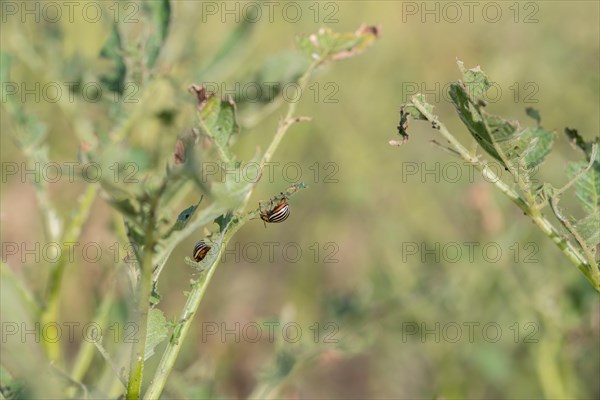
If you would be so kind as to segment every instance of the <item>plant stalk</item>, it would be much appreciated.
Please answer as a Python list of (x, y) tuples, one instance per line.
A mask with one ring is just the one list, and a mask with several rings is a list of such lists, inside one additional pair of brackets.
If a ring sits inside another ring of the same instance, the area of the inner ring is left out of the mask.
[[(81, 232), (84, 223), (88, 216), (96, 196), (98, 189), (98, 184), (92, 184), (87, 186), (79, 205), (79, 209), (70, 222), (62, 237), (60, 258), (51, 272), (48, 284), (45, 306), (40, 316), (41, 326), (51, 323), (56, 323), (58, 317), (59, 301), (63, 277), (67, 263), (69, 250), (64, 246), (74, 244)], [(43, 344), (49, 359), (59, 362), (61, 355), (59, 341), (46, 341), (42, 334)]]
[(238, 230), (247, 222), (256, 217), (255, 213), (250, 213), (231, 226), (231, 228), (226, 229), (223, 235), (223, 239), (219, 246), (219, 251), (210, 267), (203, 274), (199, 281), (194, 284), (187, 301), (181, 313), (179, 321), (179, 328), (172, 336), (164, 352), (154, 377), (149, 386), (143, 398), (146, 399), (158, 399), (166, 383), (168, 377), (173, 367), (185, 338), (192, 324), (194, 315), (195, 315), (211, 280), (215, 273), (229, 241)]
[(136, 306), (138, 337), (134, 342), (131, 352), (129, 376), (126, 399), (131, 400), (141, 398), (141, 390), (143, 375), (143, 371), (145, 360), (145, 352), (147, 333), (147, 324), (149, 309), (149, 300), (151, 295), (153, 262), (155, 238), (154, 233), (156, 229), (156, 210), (159, 196), (158, 195), (152, 199), (147, 223), (145, 229), (145, 242), (142, 257), (141, 270), (136, 299)]
[[(573, 245), (572, 243), (565, 239), (549, 220), (546, 219), (537, 208), (533, 199), (528, 200), (524, 199), (504, 182), (480, 160), (477, 156), (472, 154), (451, 134), (443, 123), (440, 123), (434, 115), (428, 111), (424, 105), (413, 98), (412, 102), (419, 111), (431, 122), (437, 124), (440, 134), (449, 142), (465, 161), (471, 163), (483, 174), (499, 189), (528, 216), (542, 231), (585, 276), (599, 293), (600, 291), (600, 283), (597, 278), (591, 273), (591, 269), (586, 260)], [(591, 267), (596, 268), (593, 264)]]

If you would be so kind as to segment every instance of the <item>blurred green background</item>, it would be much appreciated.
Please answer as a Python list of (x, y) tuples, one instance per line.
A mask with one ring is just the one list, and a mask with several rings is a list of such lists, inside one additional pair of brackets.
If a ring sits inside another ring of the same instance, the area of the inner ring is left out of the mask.
[[(600, 305), (597, 293), (554, 245), (497, 190), (475, 173), (473, 180), (462, 162), (428, 143), (437, 136), (428, 124), (412, 122), (410, 141), (399, 148), (387, 144), (396, 138), (400, 107), (415, 86), (427, 93), (441, 119), (464, 144), (471, 140), (441, 91), (446, 83), (459, 79), (456, 58), (469, 67), (480, 65), (503, 92), (497, 101), (490, 102), (489, 111), (530, 124), (523, 110), (530, 105), (541, 112), (543, 125), (558, 132), (553, 152), (535, 177), (559, 185), (565, 182), (564, 164), (579, 157), (562, 136), (564, 127), (576, 128), (589, 140), (600, 132), (599, 3), (586, 1), (495, 2), (503, 14), (497, 22), (487, 22), (481, 11), (490, 3), (476, 2), (471, 23), (466, 5), (458, 1), (462, 15), (455, 23), (454, 11), (441, 2), (357, 1), (296, 3), (302, 13), (296, 22), (286, 21), (281, 12), (285, 4), (276, 2), (272, 22), (263, 3), (260, 20), (241, 31), (234, 14), (221, 14), (225, 9), (243, 11), (248, 3), (175, 1), (169, 37), (157, 63), (159, 77), (137, 95), (138, 103), (26, 100), (24, 108), (47, 126), (51, 161), (75, 161), (80, 144), (112, 128), (119, 109), (135, 115), (131, 133), (131, 145), (140, 152), (141, 178), (147, 165), (163, 170), (178, 135), (193, 125), (194, 98), (186, 91), (191, 83), (227, 85), (251, 81), (269, 60), (294, 48), (294, 37), (327, 26), (338, 32), (354, 31), (363, 23), (380, 26), (380, 40), (359, 56), (320, 67), (301, 99), (296, 114), (311, 116), (313, 121), (293, 126), (272, 161), (299, 164), (302, 178), (310, 187), (291, 199), (291, 214), (286, 223), (264, 227), (260, 221), (245, 226), (230, 245), (233, 253), (217, 271), (166, 389), (165, 398), (244, 398), (296, 360), (293, 372), (272, 394), (280, 398), (600, 398)], [(37, 82), (97, 82), (97, 75), (109, 67), (97, 57), (110, 32), (111, 4), (101, 2), (105, 15), (97, 24), (64, 17), (57, 23), (3, 15), (1, 50), (13, 58), (9, 81), (33, 85)], [(110, 261), (89, 264), (80, 258), (67, 267), (61, 303), (61, 321), (90, 321), (112, 280)], [(2, 242), (44, 243), (33, 184), (2, 175)], [(160, 282), (161, 305), (168, 319), (175, 319), (186, 299), (191, 270), (181, 261), (205, 233), (176, 249)], [(267, 147), (286, 108), (286, 103), (253, 126), (243, 125), (233, 150), (244, 161)], [(267, 340), (266, 327), (258, 343), (244, 339), (243, 331), (220, 338), (223, 329), (274, 320), (295, 322), (303, 329), (300, 341), (290, 344), (276, 328), (274, 344)], [(116, 241), (114, 211), (99, 197), (79, 242), (97, 241), (105, 251)], [(10, 268), (38, 293), (44, 290), (49, 265), (6, 256)], [(61, 181), (50, 185), (50, 199), (66, 219), (85, 183)], [(2, 161), (22, 163), (26, 158), (11, 140), (16, 122), (6, 110), (3, 84)], [(293, 183), (278, 166), (271, 178), (260, 183), (250, 203), (265, 200)], [(117, 302), (109, 321), (122, 322), (129, 293), (120, 282)], [(130, 22), (122, 25), (132, 49), (148, 27)], [(230, 52), (218, 63), (210, 64), (236, 28), (241, 33)], [(290, 262), (280, 249), (293, 242), (303, 251), (298, 262)], [(254, 115), (259, 103), (239, 105), (241, 122)], [(3, 296), (3, 322), (13, 315), (11, 299)], [(173, 122), (167, 125), (155, 116), (163, 110), (173, 111)], [(82, 338), (64, 344), (69, 357), (75, 355)], [(486, 245), (501, 249), (501, 257), (488, 256), (480, 250)], [(314, 339), (314, 323), (331, 328)], [(181, 210), (198, 199), (196, 194), (181, 201)], [(324, 337), (335, 328), (336, 343), (325, 343)], [(271, 260), (265, 243), (279, 243)], [(219, 334), (206, 335), (207, 324), (219, 326)], [(461, 179), (455, 179), (451, 166), (461, 165)], [(263, 250), (255, 263), (252, 242)], [(119, 18), (123, 21), (130, 10), (121, 4)], [(106, 344), (108, 351), (119, 353), (119, 343)], [(478, 243), (470, 259), (467, 243)], [(423, 7), (439, 11), (438, 15), (424, 14)], [(206, 13), (215, 4), (217, 15)], [(437, 248), (437, 257), (425, 250)], [(462, 252), (455, 260), (453, 247)]]

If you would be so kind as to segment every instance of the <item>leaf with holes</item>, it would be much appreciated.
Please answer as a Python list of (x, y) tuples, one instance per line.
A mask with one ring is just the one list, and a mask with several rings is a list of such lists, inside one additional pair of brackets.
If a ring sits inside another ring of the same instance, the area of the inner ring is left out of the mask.
[(213, 93), (207, 91), (204, 87), (196, 85), (192, 85), (191, 90), (196, 96), (198, 101), (197, 109), (198, 121), (198, 126), (202, 134), (207, 136), (212, 139), (217, 148), (222, 159), (226, 162), (233, 162), (235, 159), (229, 148), (230, 140), (232, 135), (238, 132), (239, 128), (236, 119), (236, 113), (235, 104), (231, 98), (224, 100), (220, 99)]
[(338, 33), (328, 28), (321, 28), (316, 34), (297, 36), (297, 46), (306, 53), (311, 59), (316, 60), (321, 64), (329, 61), (333, 61), (351, 57), (367, 49), (379, 37), (379, 29), (374, 26), (370, 26), (362, 25), (356, 32)]
[(157, 345), (167, 338), (168, 334), (167, 322), (163, 313), (161, 310), (154, 308), (149, 310), (147, 324), (147, 333), (144, 359), (146, 360), (152, 356)]
[[(579, 177), (575, 183), (575, 187), (576, 195), (585, 211), (589, 214), (600, 212), (600, 163), (596, 160), (591, 168), (580, 177)], [(574, 179), (581, 171), (587, 167), (588, 163), (582, 162), (577, 163), (570, 163), (567, 169), (567, 173), (571, 179)]]
[(588, 215), (580, 220), (575, 224), (575, 229), (581, 237), (585, 243), (588, 248), (593, 248), (599, 244), (600, 244), (600, 212), (596, 212)]

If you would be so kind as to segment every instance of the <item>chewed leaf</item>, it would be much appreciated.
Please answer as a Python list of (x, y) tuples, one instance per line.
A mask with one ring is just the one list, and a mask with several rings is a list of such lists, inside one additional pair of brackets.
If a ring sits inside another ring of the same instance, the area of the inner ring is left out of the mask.
[(149, 310), (147, 324), (147, 331), (145, 351), (144, 359), (146, 360), (154, 354), (155, 347), (168, 337), (168, 333), (167, 322), (162, 311), (158, 309), (154, 308)]
[(471, 69), (465, 69), (463, 61), (457, 60), (458, 66), (463, 76), (463, 83), (470, 97), (477, 99), (483, 99), (488, 89), (492, 86), (489, 81), (487, 75), (483, 72), (479, 66)]
[[(449, 93), (450, 97), (456, 108), (460, 118), (472, 135), (483, 149), (499, 162), (503, 163), (502, 158), (494, 146), (494, 141), (490, 132), (488, 132), (486, 125), (477, 108), (471, 102), (464, 85), (461, 83), (451, 85)], [(492, 124), (498, 126), (502, 122), (491, 120)]]
[(204, 87), (196, 85), (192, 85), (190, 91), (195, 94), (198, 100), (197, 112), (199, 120), (199, 126), (201, 133), (211, 138), (214, 142), (224, 162), (234, 161), (234, 157), (229, 148), (229, 143), (231, 136), (239, 130), (235, 114), (235, 105), (232, 99), (223, 100), (215, 96), (215, 94), (207, 91)]
[(541, 127), (534, 128), (527, 128), (522, 135), (525, 141), (529, 140), (529, 144), (523, 151), (522, 156), (525, 162), (525, 166), (527, 169), (531, 169), (542, 163), (545, 158), (550, 152), (554, 141), (555, 135), (553, 132), (545, 130)]
[(379, 29), (374, 26), (368, 26), (362, 25), (356, 32), (350, 33), (337, 33), (328, 28), (322, 28), (315, 34), (299, 36), (297, 40), (298, 47), (306, 53), (312, 59), (317, 60), (321, 63), (333, 60), (338, 60), (351, 57), (363, 51), (371, 45), (379, 35)]
[[(599, 212), (600, 208), (600, 165), (597, 160), (589, 170), (579, 177), (575, 183), (575, 187), (576, 195), (586, 212), (590, 214)], [(567, 168), (567, 173), (571, 179), (575, 179), (587, 166), (588, 164), (584, 162), (578, 163), (570, 163)]]
[(589, 248), (593, 248), (599, 244), (600, 244), (600, 211), (588, 215), (582, 219), (578, 221), (575, 225), (575, 229), (583, 239), (585, 243)]
[(539, 125), (541, 119), (537, 110), (530, 108), (526, 110), (527, 114), (538, 122), (535, 128), (522, 128), (518, 122), (507, 120), (489, 113), (484, 110), (483, 96), (491, 85), (487, 77), (479, 67), (471, 69), (465, 69), (463, 63), (458, 61), (459, 67), (463, 75), (463, 81), (451, 85), (449, 93), (452, 100), (462, 121), (467, 127), (474, 138), (483, 149), (506, 168), (511, 164), (515, 166), (521, 166), (529, 170), (541, 164), (550, 151), (554, 140), (554, 133), (546, 130)]
[(216, 218), (214, 221), (219, 227), (219, 231), (222, 233), (233, 218), (233, 214), (230, 210), (228, 212)]

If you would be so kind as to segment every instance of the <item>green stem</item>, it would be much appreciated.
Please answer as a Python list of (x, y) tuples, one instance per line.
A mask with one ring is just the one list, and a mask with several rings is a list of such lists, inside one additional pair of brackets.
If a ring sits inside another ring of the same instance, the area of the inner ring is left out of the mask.
[(219, 250), (211, 265), (196, 284), (194, 284), (187, 301), (181, 313), (179, 327), (173, 335), (164, 352), (154, 377), (149, 386), (144, 396), (144, 399), (158, 399), (166, 383), (168, 376), (172, 369), (185, 338), (192, 324), (194, 317), (220, 262), (223, 253), (229, 241), (238, 230), (247, 222), (256, 217), (256, 213), (250, 213), (228, 228), (223, 235), (223, 239), (219, 245)]
[[(280, 123), (272, 140), (269, 146), (266, 150), (260, 162), (259, 177), (262, 176), (265, 166), (271, 159), (291, 125), (298, 122), (308, 120), (308, 117), (293, 117), (294, 114), (297, 107), (298, 102), (291, 102), (288, 107), (286, 114)], [(310, 77), (315, 69), (320, 63), (317, 61), (313, 61), (303, 75), (299, 78), (298, 83), (301, 92), (305, 89)], [(240, 209), (244, 210), (254, 190), (260, 179), (258, 179), (252, 188), (247, 194)]]
[(580, 245), (588, 265), (589, 265), (588, 272), (593, 280), (596, 282), (600, 282), (600, 272), (596, 266), (594, 256), (583, 238), (567, 218), (563, 216), (561, 211), (558, 206), (559, 197), (552, 196), (549, 202), (553, 211), (556, 216), (566, 229), (570, 232)]
[[(440, 133), (460, 155), (465, 160), (473, 165), (486, 176), (488, 181), (493, 182), (496, 187), (500, 190), (527, 215), (531, 218), (536, 225), (540, 228), (545, 235), (551, 239), (563, 253), (584, 275), (592, 284), (596, 290), (600, 292), (600, 282), (593, 276), (586, 260), (574, 246), (573, 244), (561, 236), (560, 232), (548, 221), (535, 206), (529, 206), (535, 203), (529, 203), (505, 183), (476, 156), (471, 154), (448, 130), (445, 125), (437, 121), (437, 117), (427, 110), (425, 106), (413, 98), (413, 103), (418, 110), (431, 122), (435, 122), (439, 128)], [(530, 201), (534, 201), (531, 197)]]
[[(169, 342), (154, 376), (145, 394), (143, 399), (155, 399), (159, 397), (166, 383), (167, 378), (173, 367), (183, 342), (186, 337), (195, 315), (211, 280), (220, 262), (220, 258), (232, 236), (248, 221), (257, 217), (257, 212), (252, 212), (247, 214), (233, 225), (228, 226), (224, 232), (223, 240), (221, 241), (218, 254), (208, 269), (193, 287), (180, 317), (180, 325)], [(265, 165), (271, 158), (291, 125), (307, 119), (301, 117), (293, 118), (298, 102), (291, 102), (288, 107), (285, 117), (279, 125), (275, 134), (269, 146), (261, 159), (260, 170), (261, 176)], [(153, 279), (157, 279), (170, 253), (179, 240), (174, 238), (172, 243), (158, 259), (160, 264)], [(301, 90), (305, 88), (312, 73), (319, 63), (315, 60), (298, 81)], [(196, 229), (201, 224), (201, 217), (180, 232), (178, 238), (182, 240), (189, 235), (189, 231)], [(244, 210), (255, 187), (256, 182), (246, 196), (240, 207), (236, 208), (238, 213)], [(206, 215), (210, 215), (209, 211), (205, 209)]]
[(127, 388), (127, 400), (138, 399), (141, 397), (141, 390), (145, 357), (145, 352), (147, 333), (147, 324), (149, 309), (149, 299), (151, 294), (152, 282), (153, 259), (154, 253), (156, 222), (156, 212), (159, 194), (151, 200), (149, 213), (145, 228), (145, 241), (142, 256), (141, 269), (136, 298), (136, 307), (138, 336), (133, 345), (131, 352), (128, 387)]
[(177, 245), (178, 245), (195, 232), (199, 228), (215, 219), (215, 216), (221, 215), (227, 212), (227, 209), (212, 204), (201, 211), (198, 217), (192, 222), (187, 225), (183, 230), (174, 232), (169, 238), (168, 242), (158, 254), (156, 258), (157, 262), (157, 267), (153, 274), (153, 281), (157, 281), (168, 260), (170, 255)]
[[(46, 306), (41, 315), (40, 319), (42, 326), (49, 323), (56, 323), (58, 316), (59, 301), (63, 277), (68, 259), (67, 254), (71, 254), (67, 245), (71, 245), (75, 243), (81, 232), (84, 223), (88, 216), (96, 196), (98, 187), (95, 183), (87, 186), (79, 205), (77, 212), (70, 222), (69, 226), (65, 231), (61, 243), (61, 251), (59, 259), (51, 272), (48, 284), (46, 302)], [(61, 355), (59, 341), (48, 342), (42, 338), (47, 355), (51, 360), (59, 361)]]
[[(290, 125), (291, 125), (304, 119), (294, 119), (292, 118), (299, 102), (290, 102), (287, 112), (283, 119), (282, 123), (279, 127), (269, 146), (265, 152), (261, 164), (261, 172), (264, 167), (265, 163), (269, 161), (278, 147), (286, 132)], [(311, 64), (303, 75), (299, 78), (298, 83), (301, 92), (305, 89), (310, 77), (319, 63), (316, 61)]]

